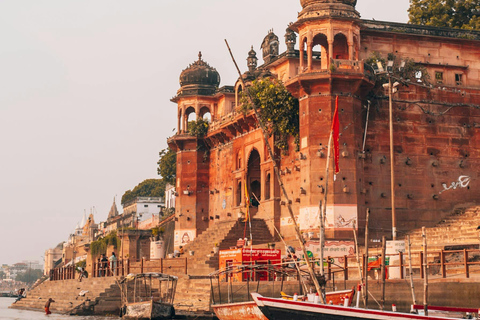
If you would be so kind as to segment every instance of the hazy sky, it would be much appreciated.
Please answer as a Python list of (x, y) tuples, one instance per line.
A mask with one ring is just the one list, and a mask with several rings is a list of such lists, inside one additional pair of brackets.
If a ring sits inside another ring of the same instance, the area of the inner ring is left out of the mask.
[[(94, 210), (96, 223), (105, 219), (116, 195), (120, 212), (120, 197), (146, 178), (157, 178), (156, 170), (159, 151), (167, 146), (166, 142), (176, 125), (176, 105), (169, 101), (176, 93), (180, 72), (197, 59), (198, 51), (202, 51), (204, 60), (220, 72), (222, 85), (233, 85), (237, 76), (224, 42), (227, 38), (242, 70), (246, 70), (246, 58), (252, 44), (261, 59), (260, 44), (270, 28), (281, 38), (281, 52), (285, 50), (283, 39), (286, 26), (295, 20), (301, 8), (299, 0), (81, 0), (0, 0), (0, 263), (11, 264), (25, 259), (41, 261), (44, 251), (67, 239), (86, 211)], [(408, 0), (358, 0), (357, 8), (363, 19), (407, 22)]]

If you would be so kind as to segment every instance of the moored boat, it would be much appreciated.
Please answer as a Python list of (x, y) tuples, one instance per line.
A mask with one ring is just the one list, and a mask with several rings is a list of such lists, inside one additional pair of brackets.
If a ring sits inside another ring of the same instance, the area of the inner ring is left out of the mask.
[(122, 299), (122, 315), (124, 319), (151, 320), (172, 319), (175, 314), (173, 303), (178, 277), (160, 273), (142, 273), (140, 274), (130, 274), (119, 282)]
[[(453, 318), (434, 316), (428, 316), (412, 313), (406, 313), (358, 308), (345, 306), (322, 304), (304, 301), (295, 301), (276, 298), (265, 297), (257, 293), (252, 293), (252, 297), (263, 314), (270, 320), (290, 320), (294, 319), (311, 320), (317, 319), (328, 320), (368, 320), (372, 319), (377, 320), (420, 320), (451, 319)], [(464, 309), (464, 311), (479, 311), (476, 309)]]
[[(216, 315), (221, 320), (268, 320), (260, 310), (250, 294), (249, 293), (253, 291), (269, 292), (282, 297), (281, 300), (293, 300), (294, 296), (283, 293), (284, 288), (289, 284), (291, 288), (293, 283), (298, 290), (299, 287), (306, 288), (305, 284), (301, 284), (310, 276), (307, 272), (290, 267), (284, 264), (266, 265), (243, 265), (231, 267), (216, 272), (210, 275), (212, 282), (212, 308)], [(355, 292), (354, 288), (347, 290), (328, 292), (326, 294), (326, 301), (337, 304), (344, 304), (346, 300), (350, 306)], [(314, 294), (296, 296), (296, 299), (314, 300)], [(233, 292), (243, 292), (234, 296)], [(246, 281), (237, 281), (241, 279)]]

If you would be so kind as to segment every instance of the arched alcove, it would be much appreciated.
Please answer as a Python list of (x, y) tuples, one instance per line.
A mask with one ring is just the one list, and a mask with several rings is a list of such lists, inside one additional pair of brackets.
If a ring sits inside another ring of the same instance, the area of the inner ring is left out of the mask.
[(334, 59), (347, 60), (349, 59), (348, 48), (348, 44), (347, 39), (345, 35), (341, 33), (337, 33), (334, 38), (333, 49), (333, 57)]
[(308, 59), (307, 48), (307, 37), (303, 37), (300, 42), (299, 44), (300, 58), (300, 73), (304, 71), (306, 68), (308, 64), (307, 57)]
[(261, 185), (260, 180), (261, 182), (260, 160), (260, 156), (259, 152), (254, 148), (250, 153), (248, 160), (247, 173), (247, 183), (249, 195), (249, 199), (256, 199), (261, 200)]

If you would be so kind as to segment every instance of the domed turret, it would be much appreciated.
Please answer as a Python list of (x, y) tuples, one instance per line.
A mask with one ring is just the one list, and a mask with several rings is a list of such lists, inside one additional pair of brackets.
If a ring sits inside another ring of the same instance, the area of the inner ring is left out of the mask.
[(327, 17), (333, 17), (350, 18), (357, 19), (360, 17), (359, 13), (355, 10), (355, 6), (358, 0), (300, 0), (303, 9), (299, 15), (299, 20), (310, 20)]
[(209, 66), (206, 62), (202, 60), (202, 55), (199, 51), (199, 59), (190, 65), (184, 70), (182, 72), (180, 76), (180, 85), (181, 87), (177, 93), (178, 96), (183, 95), (209, 95), (214, 94), (220, 83), (220, 76), (216, 69)]
[(309, 5), (313, 4), (322, 3), (340, 3), (349, 5), (355, 7), (357, 0), (300, 0), (300, 2), (303, 8), (304, 8)]

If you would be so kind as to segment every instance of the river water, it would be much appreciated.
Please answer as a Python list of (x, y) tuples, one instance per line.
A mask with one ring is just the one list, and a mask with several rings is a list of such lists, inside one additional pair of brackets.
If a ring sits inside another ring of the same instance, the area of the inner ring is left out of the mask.
[(74, 317), (65, 315), (52, 314), (47, 316), (42, 312), (29, 311), (13, 309), (8, 309), (8, 307), (14, 302), (15, 298), (6, 298), (0, 297), (0, 320), (36, 320), (40, 319), (57, 320), (115, 320), (121, 318), (115, 317), (87, 316), (80, 317), (79, 315)]

